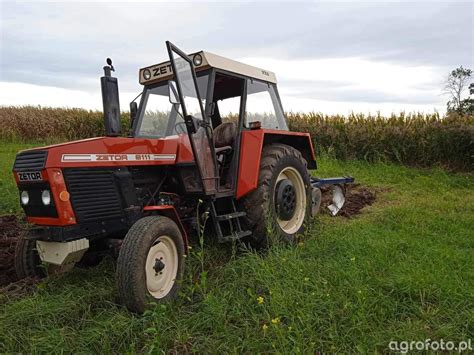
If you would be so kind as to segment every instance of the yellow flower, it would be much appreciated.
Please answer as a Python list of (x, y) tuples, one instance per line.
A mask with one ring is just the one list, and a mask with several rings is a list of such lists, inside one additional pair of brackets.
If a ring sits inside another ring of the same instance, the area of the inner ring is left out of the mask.
[(257, 297), (257, 300), (258, 304), (263, 304), (264, 302), (264, 298), (262, 296), (258, 296), (260, 297)]
[(356, 260), (355, 256), (354, 258), (353, 256), (350, 260), (353, 262)]
[(267, 324), (263, 324), (262, 328), (264, 332), (267, 331), (268, 327), (268, 325)]
[(276, 325), (280, 323), (280, 317), (277, 317), (271, 320), (272, 324), (275, 324)]

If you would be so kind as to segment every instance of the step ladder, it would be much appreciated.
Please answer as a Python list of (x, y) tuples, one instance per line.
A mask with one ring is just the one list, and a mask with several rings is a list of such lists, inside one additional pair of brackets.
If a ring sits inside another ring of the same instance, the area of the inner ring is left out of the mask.
[(228, 242), (235, 241), (247, 236), (251, 236), (252, 232), (248, 230), (242, 230), (240, 221), (240, 217), (246, 216), (246, 212), (236, 210), (234, 199), (232, 197), (224, 199), (227, 203), (231, 210), (229, 213), (219, 214), (216, 209), (215, 201), (211, 201), (210, 208), (210, 212), (211, 216), (217, 235), (219, 243), (223, 243)]

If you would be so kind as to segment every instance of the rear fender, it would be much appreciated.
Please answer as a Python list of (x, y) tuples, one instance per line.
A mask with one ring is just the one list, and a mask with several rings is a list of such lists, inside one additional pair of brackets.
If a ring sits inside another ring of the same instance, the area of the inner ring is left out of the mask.
[(291, 146), (300, 151), (303, 156), (306, 160), (308, 164), (308, 169), (317, 169), (315, 156), (311, 140), (309, 133), (305, 133), (274, 130), (260, 129), (258, 130), (250, 130), (242, 132), (240, 151), (240, 161), (237, 186), (236, 198), (239, 199), (256, 188), (257, 189), (260, 166), (261, 155), (264, 146), (273, 143), (281, 143)]
[(184, 227), (181, 222), (180, 218), (174, 206), (168, 205), (161, 205), (157, 206), (148, 206), (144, 207), (143, 211), (153, 214), (160, 215), (167, 217), (173, 220), (177, 225), (182, 235), (186, 253), (187, 253), (188, 249), (188, 240), (187, 233)]
[(309, 134), (299, 135), (280, 134), (270, 133), (266, 133), (264, 136), (264, 146), (273, 143), (281, 143), (286, 145), (291, 146), (300, 151), (304, 158), (308, 164), (308, 169), (317, 169), (317, 165), (310, 135)]

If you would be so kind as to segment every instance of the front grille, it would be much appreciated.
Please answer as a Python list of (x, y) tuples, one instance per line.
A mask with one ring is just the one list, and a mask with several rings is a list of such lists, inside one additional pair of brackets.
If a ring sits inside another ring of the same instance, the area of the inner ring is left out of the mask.
[(92, 169), (65, 169), (64, 174), (72, 205), (78, 222), (89, 222), (113, 219), (118, 219), (123, 216), (123, 212), (120, 195), (113, 175), (114, 170)]
[(47, 151), (42, 151), (35, 150), (31, 151), (28, 151), (17, 154), (15, 161), (13, 170), (16, 171), (41, 170), (45, 167), (47, 155)]

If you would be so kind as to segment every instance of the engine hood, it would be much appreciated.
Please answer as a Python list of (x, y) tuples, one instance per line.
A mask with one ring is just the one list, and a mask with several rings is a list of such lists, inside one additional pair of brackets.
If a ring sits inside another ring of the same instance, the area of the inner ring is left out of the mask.
[(191, 163), (194, 161), (189, 139), (187, 135), (176, 135), (159, 139), (116, 137), (99, 137), (75, 141), (42, 147), (31, 149), (20, 153), (39, 151), (47, 151), (47, 157), (45, 168), (90, 167), (148, 165), (168, 165), (180, 163)]

